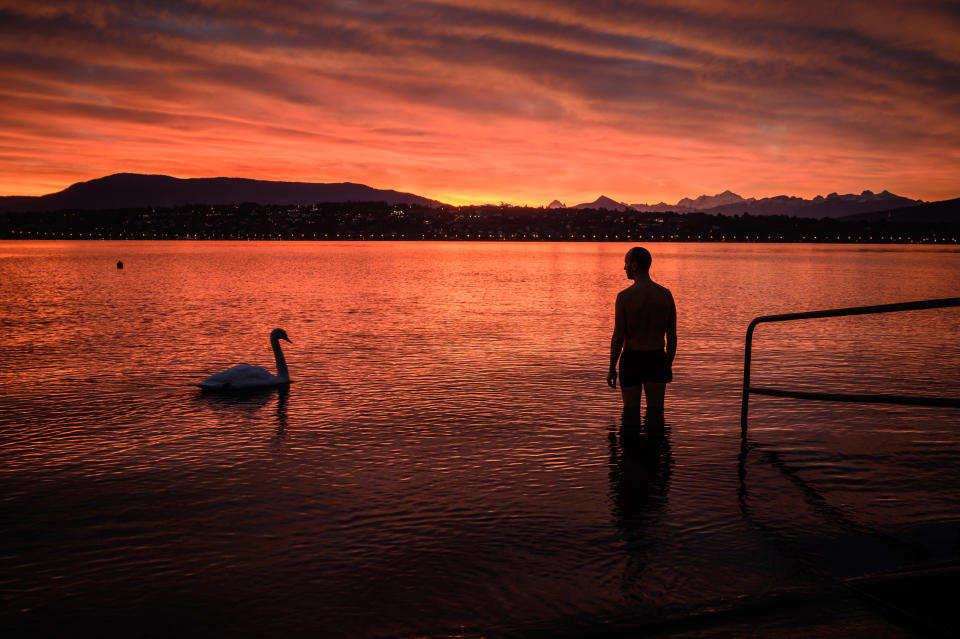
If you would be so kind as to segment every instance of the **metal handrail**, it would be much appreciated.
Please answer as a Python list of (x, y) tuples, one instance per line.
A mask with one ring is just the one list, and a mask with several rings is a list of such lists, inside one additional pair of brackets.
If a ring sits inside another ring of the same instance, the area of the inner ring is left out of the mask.
[(749, 394), (756, 394), (790, 398), (835, 401), (949, 407), (960, 407), (960, 398), (874, 394), (853, 394), (804, 392), (755, 387), (750, 386), (751, 359), (753, 332), (759, 323), (894, 312), (953, 307), (960, 307), (960, 297), (948, 298), (889, 304), (771, 315), (757, 317), (751, 321), (747, 329), (745, 346), (743, 391), (741, 409), (741, 434), (744, 438), (747, 433)]

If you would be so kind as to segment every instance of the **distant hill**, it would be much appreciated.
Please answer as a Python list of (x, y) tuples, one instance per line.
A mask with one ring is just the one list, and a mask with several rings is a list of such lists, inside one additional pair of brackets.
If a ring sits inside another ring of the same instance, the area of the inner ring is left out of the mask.
[(712, 214), (735, 215), (743, 214), (756, 215), (780, 215), (805, 218), (840, 218), (857, 214), (892, 210), (905, 207), (915, 207), (923, 202), (892, 194), (885, 190), (878, 194), (868, 190), (858, 194), (840, 195), (834, 192), (826, 196), (818, 196), (809, 200), (794, 196), (784, 195), (766, 198), (744, 198), (728, 190), (713, 196), (702, 195), (694, 199), (684, 198), (674, 205), (662, 202), (654, 205), (642, 204), (623, 205), (603, 195), (592, 203), (577, 204), (574, 208), (603, 208), (619, 210), (630, 209), (643, 212), (668, 212), (685, 213), (700, 212)]
[(631, 204), (630, 208), (637, 211), (644, 212), (662, 213), (667, 212), (692, 212), (693, 209), (688, 210), (678, 206), (677, 204), (669, 204), (665, 202), (659, 202), (661, 203), (651, 205), (647, 204)]
[(885, 220), (889, 222), (905, 224), (916, 223), (920, 224), (939, 223), (960, 223), (960, 198), (949, 200), (925, 203), (915, 206), (899, 208), (892, 210), (862, 213), (846, 216), (840, 219), (845, 222), (868, 222)]
[(682, 199), (678, 202), (677, 206), (692, 210), (709, 210), (720, 206), (731, 205), (737, 205), (749, 202), (753, 202), (754, 198), (745, 199), (738, 195), (727, 190), (722, 193), (714, 196), (703, 195), (695, 199), (686, 198)]
[(412, 194), (389, 190), (375, 189), (366, 185), (350, 183), (317, 183), (266, 181), (240, 178), (201, 178), (181, 179), (163, 175), (149, 175), (120, 173), (84, 182), (77, 183), (60, 192), (37, 197), (13, 196), (0, 197), (0, 211), (50, 211), (70, 209), (86, 210), (159, 207), (169, 207), (187, 204), (201, 204), (220, 205), (248, 202), (261, 204), (306, 205), (324, 202), (380, 202), (440, 206), (440, 202)]
[(752, 215), (781, 215), (804, 218), (842, 218), (853, 214), (892, 210), (899, 208), (916, 206), (923, 202), (896, 195), (885, 190), (878, 194), (866, 190), (860, 194), (850, 194), (840, 195), (832, 193), (825, 197), (819, 196), (809, 200), (793, 196), (778, 196), (724, 205), (705, 210), (711, 214), (735, 215), (746, 213)]
[(584, 203), (576, 205), (571, 208), (582, 209), (602, 209), (622, 211), (631, 208), (627, 204), (618, 202), (602, 194), (598, 199), (590, 203)]
[(638, 203), (629, 205), (632, 209), (643, 212), (698, 212), (710, 210), (715, 207), (734, 204), (740, 204), (754, 201), (754, 198), (745, 199), (731, 191), (727, 190), (722, 193), (712, 196), (702, 195), (694, 199), (684, 198), (673, 205), (663, 202), (652, 205)]

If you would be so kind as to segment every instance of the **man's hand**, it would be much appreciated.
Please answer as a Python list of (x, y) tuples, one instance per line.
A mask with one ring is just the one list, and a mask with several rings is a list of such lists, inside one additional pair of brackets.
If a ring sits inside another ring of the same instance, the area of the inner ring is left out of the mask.
[(617, 373), (615, 369), (610, 369), (607, 376), (607, 384), (612, 388), (616, 388)]

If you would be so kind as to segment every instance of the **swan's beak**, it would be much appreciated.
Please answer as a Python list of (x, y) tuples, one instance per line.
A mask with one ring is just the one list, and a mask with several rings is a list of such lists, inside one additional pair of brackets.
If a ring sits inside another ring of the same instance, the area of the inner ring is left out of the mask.
[(282, 339), (287, 342), (292, 344), (292, 340), (286, 337), (284, 337), (280, 339)]

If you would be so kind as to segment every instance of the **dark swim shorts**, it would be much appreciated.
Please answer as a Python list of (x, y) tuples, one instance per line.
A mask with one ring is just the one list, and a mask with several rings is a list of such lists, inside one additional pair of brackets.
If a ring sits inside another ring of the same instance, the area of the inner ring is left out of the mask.
[(665, 350), (623, 350), (619, 362), (619, 376), (621, 386), (640, 386), (644, 382), (663, 383), (672, 382), (672, 373)]

